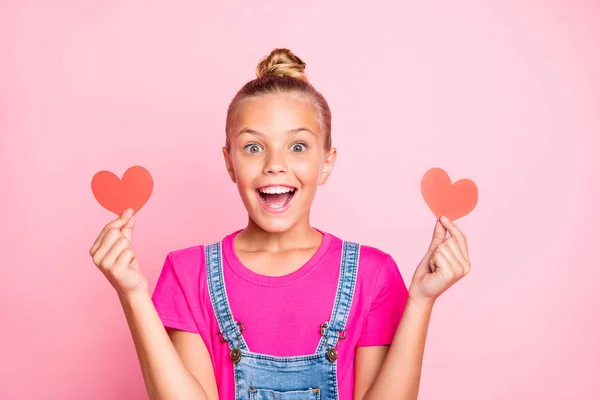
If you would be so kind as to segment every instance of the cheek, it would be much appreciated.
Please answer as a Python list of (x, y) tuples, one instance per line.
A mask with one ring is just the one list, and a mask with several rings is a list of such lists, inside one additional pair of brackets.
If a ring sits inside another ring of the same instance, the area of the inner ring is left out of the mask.
[(239, 185), (240, 184), (249, 184), (260, 174), (262, 170), (262, 166), (258, 160), (250, 160), (244, 157), (237, 157), (232, 160), (232, 166)]
[(319, 168), (321, 165), (318, 160), (314, 160), (310, 162), (303, 162), (298, 164), (295, 169), (297, 176), (301, 179), (307, 183), (312, 183), (318, 181), (320, 176), (320, 172)]

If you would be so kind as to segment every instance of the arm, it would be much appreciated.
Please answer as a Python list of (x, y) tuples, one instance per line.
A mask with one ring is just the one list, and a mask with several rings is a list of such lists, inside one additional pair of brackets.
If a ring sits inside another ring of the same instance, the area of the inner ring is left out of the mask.
[[(194, 399), (202, 400), (217, 399), (211, 386), (210, 389), (211, 397), (208, 397), (206, 392), (198, 380), (186, 367), (165, 329), (161, 321), (150, 296), (147, 292), (141, 292), (126, 296), (119, 297), (132, 335), (147, 391), (151, 400), (168, 400), (175, 399), (179, 400)], [(204, 357), (209, 355), (204, 346), (205, 353), (199, 352), (198, 357)]]
[(205, 342), (200, 334), (169, 328), (167, 328), (167, 332), (175, 348), (187, 369), (200, 383), (206, 394), (209, 399), (218, 399), (218, 389), (214, 372), (212, 361)]
[[(94, 263), (116, 290), (132, 336), (148, 394), (151, 400), (190, 399), (218, 399), (210, 357), (203, 341), (199, 334), (188, 334), (184, 332), (167, 334), (149, 291), (147, 281), (141, 272), (139, 263), (132, 248), (131, 242), (135, 221), (135, 216), (132, 209), (128, 209), (116, 219), (110, 222), (102, 229), (89, 251)], [(178, 309), (185, 309), (183, 294), (177, 280), (170, 257), (167, 258), (154, 294), (163, 294), (161, 304), (167, 303), (167, 308), (171, 306), (176, 314)]]
[[(412, 400), (417, 399), (427, 332), (435, 300), (450, 287), (469, 273), (471, 267), (468, 252), (467, 242), (464, 235), (453, 222), (442, 216), (436, 223), (431, 244), (424, 257), (417, 267), (409, 290), (409, 294), (402, 318), (396, 332), (389, 351), (373, 383), (369, 388), (363, 400), (390, 399)], [(451, 235), (446, 238), (447, 232)]]
[(353, 399), (358, 400), (363, 400), (367, 392), (374, 382), (389, 351), (390, 345), (382, 345), (380, 346), (362, 346), (356, 347), (355, 354), (355, 371), (354, 394)]
[(366, 378), (357, 375), (360, 370), (371, 371), (371, 376), (376, 375), (373, 382), (368, 389), (364, 397), (358, 392), (366, 390), (357, 385), (355, 391), (355, 398), (364, 400), (403, 399), (417, 399), (420, 381), (423, 357), (427, 332), (434, 303), (415, 301), (408, 298), (404, 313), (388, 352), (383, 358), (377, 356), (377, 348), (360, 348), (356, 350), (365, 353), (371, 351), (371, 355), (364, 354), (360, 358), (357, 352), (357, 362), (364, 363), (366, 359), (370, 359), (372, 366), (368, 369), (357, 366), (357, 374), (356, 380), (357, 384)]

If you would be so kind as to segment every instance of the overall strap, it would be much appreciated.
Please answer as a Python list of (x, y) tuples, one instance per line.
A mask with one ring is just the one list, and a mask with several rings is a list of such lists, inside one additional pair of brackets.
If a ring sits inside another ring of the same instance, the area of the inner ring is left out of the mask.
[(222, 341), (227, 341), (231, 350), (236, 349), (247, 350), (247, 346), (242, 336), (243, 326), (239, 323), (235, 323), (229, 304), (225, 287), (222, 262), (222, 248), (221, 241), (210, 245), (205, 246), (205, 256), (210, 297), (214, 312), (217, 319), (220, 330), (219, 335)]
[(316, 353), (320, 353), (336, 347), (338, 340), (345, 338), (345, 328), (352, 303), (354, 294), (359, 262), (360, 250), (360, 245), (356, 243), (344, 241), (341, 258), (340, 273), (335, 301), (330, 320), (326, 322), (322, 328), (322, 336), (317, 349)]

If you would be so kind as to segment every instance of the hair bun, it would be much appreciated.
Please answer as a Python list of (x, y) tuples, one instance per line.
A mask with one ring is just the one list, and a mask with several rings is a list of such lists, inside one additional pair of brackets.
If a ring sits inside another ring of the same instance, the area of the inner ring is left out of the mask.
[(267, 76), (287, 76), (299, 79), (308, 82), (306, 75), (304, 72), (306, 64), (288, 49), (284, 48), (278, 48), (273, 50), (270, 54), (262, 59), (257, 66), (256, 73), (257, 77), (260, 78)]

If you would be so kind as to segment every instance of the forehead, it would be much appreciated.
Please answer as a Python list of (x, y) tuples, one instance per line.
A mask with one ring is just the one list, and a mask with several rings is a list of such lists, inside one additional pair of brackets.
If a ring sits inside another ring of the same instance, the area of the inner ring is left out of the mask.
[(251, 98), (244, 101), (239, 108), (234, 125), (234, 130), (238, 131), (242, 129), (247, 128), (267, 134), (284, 133), (290, 130), (304, 126), (308, 127), (315, 133), (319, 131), (319, 126), (314, 107), (309, 102), (294, 95), (268, 95)]

